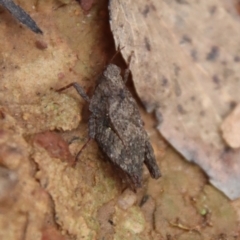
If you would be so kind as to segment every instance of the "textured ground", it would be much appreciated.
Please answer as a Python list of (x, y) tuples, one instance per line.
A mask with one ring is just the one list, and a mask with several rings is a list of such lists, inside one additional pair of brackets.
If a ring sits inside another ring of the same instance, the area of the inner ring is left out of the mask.
[[(17, 1), (34, 19), (44, 32), (43, 36), (36, 35), (16, 22), (4, 9), (0, 13), (0, 66), (1, 70), (0, 93), (0, 161), (2, 168), (0, 172), (0, 239), (7, 239), (48, 240), (59, 239), (189, 239), (238, 239), (239, 229), (238, 201), (230, 202), (224, 195), (208, 184), (207, 178), (198, 167), (188, 163), (169, 147), (156, 130), (156, 122), (153, 116), (146, 113), (139, 102), (141, 113), (158, 161), (163, 177), (157, 181), (150, 178), (148, 171), (144, 169), (144, 187), (135, 193), (128, 189), (99, 150), (96, 143), (92, 141), (85, 150), (75, 167), (71, 166), (75, 155), (87, 139), (88, 135), (84, 101), (71, 89), (58, 93), (53, 90), (62, 87), (71, 82), (77, 81), (88, 91), (93, 88), (97, 77), (114, 54), (114, 46), (108, 23), (107, 1), (96, 1), (89, 12), (84, 12), (75, 0), (63, 6), (59, 1)], [(130, 87), (135, 95), (131, 82)], [(119, 60), (120, 66), (125, 65)]]

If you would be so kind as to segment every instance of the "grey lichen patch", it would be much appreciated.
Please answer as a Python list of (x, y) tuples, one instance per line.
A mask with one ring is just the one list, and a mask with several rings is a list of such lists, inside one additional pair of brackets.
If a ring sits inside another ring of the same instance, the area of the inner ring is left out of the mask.
[(64, 94), (60, 94), (53, 91), (51, 91), (39, 99), (39, 101), (33, 104), (25, 105), (19, 105), (21, 106), (13, 105), (9, 106), (10, 111), (13, 112), (18, 121), (18, 124), (24, 129), (26, 134), (33, 134), (39, 132), (50, 130), (71, 130), (77, 127), (79, 123), (80, 119), (80, 110), (78, 105), (76, 101), (72, 98)]

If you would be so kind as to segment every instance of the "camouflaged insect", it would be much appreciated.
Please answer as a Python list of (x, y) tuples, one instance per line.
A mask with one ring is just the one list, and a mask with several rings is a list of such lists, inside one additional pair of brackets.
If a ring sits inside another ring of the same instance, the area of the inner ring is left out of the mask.
[(110, 63), (98, 80), (95, 90), (91, 99), (89, 99), (83, 89), (76, 83), (71, 84), (85, 100), (89, 102), (89, 109), (91, 113), (88, 124), (89, 132), (89, 137), (96, 140), (100, 148), (108, 158), (117, 168), (121, 169), (125, 176), (127, 181), (135, 188), (142, 187), (142, 177), (143, 163), (145, 163), (152, 177), (156, 179), (161, 176), (160, 171), (156, 162), (153, 150), (143, 126), (143, 122), (140, 115), (137, 104), (136, 102), (127, 88), (120, 74), (120, 68)]

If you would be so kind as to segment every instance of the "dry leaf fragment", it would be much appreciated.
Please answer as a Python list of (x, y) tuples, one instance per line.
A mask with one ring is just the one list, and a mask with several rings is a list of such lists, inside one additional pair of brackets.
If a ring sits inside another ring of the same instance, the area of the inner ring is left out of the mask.
[(240, 197), (240, 166), (239, 162), (240, 150), (229, 150), (223, 140), (219, 130), (224, 117), (232, 110), (232, 103), (240, 101), (239, 91), (240, 87), (239, 75), (240, 43), (239, 19), (228, 10), (224, 2), (215, 0), (203, 1), (162, 1), (154, 0), (128, 1), (111, 0), (110, 5), (110, 22), (116, 45), (124, 46), (122, 53), (126, 60), (133, 50), (136, 57), (132, 59), (131, 68), (136, 90), (149, 113), (155, 111), (159, 122), (158, 128), (161, 133), (175, 149), (179, 151), (186, 159), (199, 165), (208, 175), (212, 184), (226, 194), (229, 198), (234, 199)]

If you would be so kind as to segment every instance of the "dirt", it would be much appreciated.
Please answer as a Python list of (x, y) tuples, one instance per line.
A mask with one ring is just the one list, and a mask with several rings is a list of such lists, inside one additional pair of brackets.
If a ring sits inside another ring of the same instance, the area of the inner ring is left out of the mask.
[[(58, 1), (21, 1), (16, 2), (27, 11), (44, 32), (43, 36), (36, 35), (13, 19), (9, 13), (1, 11), (0, 33), (1, 31), (0, 52), (1, 81), (0, 86), (0, 164), (14, 173), (18, 179), (0, 197), (0, 239), (39, 239), (43, 240), (66, 239), (207, 239), (237, 239), (239, 235), (239, 222), (240, 216), (238, 202), (230, 202), (224, 195), (209, 184), (207, 178), (198, 167), (187, 162), (169, 146), (156, 129), (156, 120), (154, 116), (146, 113), (129, 81), (128, 86), (136, 97), (144, 123), (155, 153), (157, 162), (162, 172), (162, 176), (159, 180), (151, 179), (145, 167), (143, 173), (143, 187), (135, 192), (128, 189), (115, 170), (105, 158), (94, 141), (89, 144), (74, 167), (69, 163), (88, 139), (87, 123), (85, 113), (85, 102), (71, 89), (58, 94), (56, 90), (76, 80), (88, 93), (95, 86), (96, 80), (114, 54), (114, 46), (108, 22), (107, 1), (96, 1), (88, 13), (84, 12), (77, 1), (71, 1), (64, 6)], [(116, 62), (125, 67), (121, 59)]]

